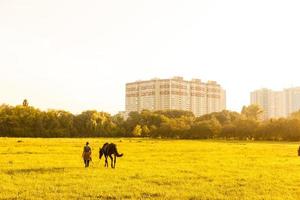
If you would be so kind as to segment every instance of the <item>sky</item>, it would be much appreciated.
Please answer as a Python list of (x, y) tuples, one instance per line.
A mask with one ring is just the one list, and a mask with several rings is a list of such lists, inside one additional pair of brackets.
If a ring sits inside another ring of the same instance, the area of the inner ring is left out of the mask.
[(227, 110), (241, 111), (242, 106), (250, 104), (250, 91), (264, 87), (278, 90), (289, 87), (300, 86), (300, 0), (294, 0), (176, 0), (91, 0), (87, 1), (71, 0), (0, 0), (0, 104), (4, 103), (12, 105), (21, 104), (26, 97), (30, 104), (41, 109), (62, 109), (77, 113), (89, 109), (109, 112), (113, 114), (125, 109), (125, 83), (139, 80), (180, 76), (186, 79), (198, 78), (204, 81), (215, 80), (227, 91)]

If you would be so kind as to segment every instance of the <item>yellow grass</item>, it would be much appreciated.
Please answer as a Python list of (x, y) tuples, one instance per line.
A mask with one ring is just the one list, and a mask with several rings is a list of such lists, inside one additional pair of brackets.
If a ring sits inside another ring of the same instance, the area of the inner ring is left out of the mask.
[[(168, 140), (134, 139), (53, 139), (0, 138), (0, 199), (138, 199), (300, 199), (300, 157), (296, 157), (298, 145), (293, 143), (208, 141)], [(116, 169), (104, 168), (104, 160), (98, 161), (98, 149), (105, 141), (117, 143), (119, 153), (124, 153), (124, 157), (117, 159)], [(89, 141), (93, 150), (93, 162), (90, 168), (84, 169), (81, 157), (82, 148), (87, 140)]]

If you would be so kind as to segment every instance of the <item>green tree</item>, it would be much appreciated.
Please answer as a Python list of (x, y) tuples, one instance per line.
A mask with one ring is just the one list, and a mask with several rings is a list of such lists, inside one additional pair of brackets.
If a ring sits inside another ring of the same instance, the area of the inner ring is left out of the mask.
[(233, 135), (235, 138), (240, 139), (253, 139), (255, 137), (257, 129), (258, 129), (259, 125), (259, 124), (256, 120), (246, 119), (242, 119), (235, 122), (235, 128), (236, 130), (234, 131), (235, 135)]
[(143, 125), (142, 128), (142, 135), (143, 137), (147, 137), (150, 136), (150, 130), (147, 125)]
[(252, 105), (246, 106), (243, 107), (241, 112), (242, 116), (244, 116), (246, 119), (260, 121), (258, 120), (262, 120), (262, 116), (264, 111), (263, 110), (259, 105), (253, 104)]
[(221, 129), (222, 128), (220, 123), (219, 122), (219, 121), (214, 118), (213, 118), (209, 120), (198, 121), (192, 125), (192, 126), (189, 132), (188, 138), (196, 138), (203, 139), (214, 138), (220, 135)]
[(141, 125), (137, 124), (134, 129), (133, 128), (132, 135), (135, 137), (140, 137), (142, 135), (142, 131), (143, 131), (141, 127)]
[(300, 110), (297, 111), (292, 113), (290, 117), (291, 118), (296, 119), (300, 119)]
[(189, 117), (194, 117), (194, 115), (191, 111), (175, 110), (161, 110), (159, 111), (155, 111), (154, 113), (161, 115), (163, 115), (169, 118), (179, 118), (184, 116)]
[(214, 118), (218, 120), (221, 125), (230, 124), (237, 120), (241, 118), (241, 114), (237, 112), (227, 111), (229, 110), (224, 110), (220, 112), (215, 112), (201, 116), (197, 118), (196, 117), (196, 121), (210, 120)]
[(28, 107), (29, 105), (28, 100), (26, 99), (24, 99), (22, 104), (24, 107)]

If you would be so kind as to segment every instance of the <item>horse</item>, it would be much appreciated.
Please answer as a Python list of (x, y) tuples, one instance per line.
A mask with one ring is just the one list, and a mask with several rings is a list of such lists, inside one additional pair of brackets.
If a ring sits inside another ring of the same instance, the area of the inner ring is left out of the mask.
[[(113, 143), (106, 143), (102, 146), (103, 147), (99, 149), (99, 158), (100, 160), (103, 155), (104, 155), (105, 159), (105, 167), (108, 167), (108, 163), (107, 158), (109, 156), (111, 160), (111, 168), (115, 168), (116, 161), (116, 157), (121, 157), (123, 156), (122, 152), (121, 154), (118, 153), (116, 145)], [(111, 156), (114, 155), (114, 158)]]

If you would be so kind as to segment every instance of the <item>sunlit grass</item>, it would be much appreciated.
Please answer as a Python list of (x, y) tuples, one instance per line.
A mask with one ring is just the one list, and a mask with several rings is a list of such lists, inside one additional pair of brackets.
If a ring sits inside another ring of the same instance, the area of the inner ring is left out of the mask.
[[(300, 159), (297, 155), (298, 144), (294, 143), (209, 141), (175, 140), (125, 139), (56, 139), (0, 138), (0, 199), (118, 199), (143, 199), (147, 198), (160, 199), (300, 199)], [(98, 161), (98, 149), (105, 142), (113, 142), (117, 144), (119, 153), (124, 153), (123, 157), (117, 159), (116, 169), (104, 168), (104, 160)], [(85, 169), (81, 158), (83, 146), (87, 140), (89, 141), (93, 150), (93, 161), (90, 168)]]

